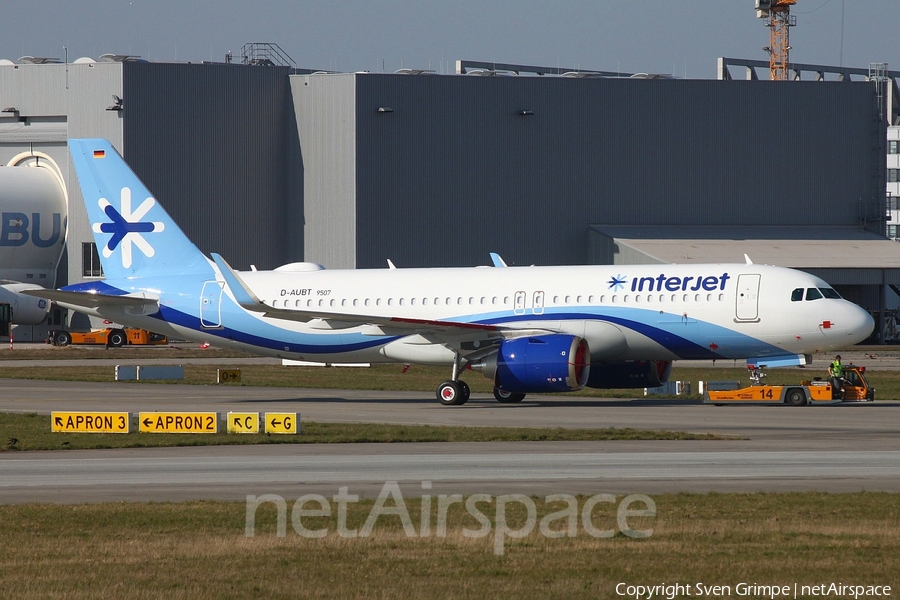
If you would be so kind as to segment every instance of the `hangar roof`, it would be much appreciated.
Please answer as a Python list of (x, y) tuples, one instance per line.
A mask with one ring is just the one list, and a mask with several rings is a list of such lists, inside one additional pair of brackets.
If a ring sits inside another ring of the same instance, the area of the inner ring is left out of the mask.
[(829, 227), (765, 226), (631, 226), (591, 225), (592, 231), (612, 239), (617, 248), (613, 251), (619, 255), (623, 251), (646, 256), (648, 262), (671, 263), (714, 263), (743, 262), (746, 253), (754, 263), (806, 269), (900, 269), (900, 243), (857, 227), (839, 226)]

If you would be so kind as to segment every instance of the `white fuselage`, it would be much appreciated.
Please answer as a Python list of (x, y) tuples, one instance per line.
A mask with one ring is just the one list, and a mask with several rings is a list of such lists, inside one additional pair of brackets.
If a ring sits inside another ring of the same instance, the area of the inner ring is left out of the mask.
[[(659, 265), (621, 266), (505, 267), (359, 270), (249, 271), (239, 275), (263, 303), (277, 309), (317, 313), (320, 317), (304, 323), (270, 318), (247, 312), (235, 303), (227, 286), (213, 282), (180, 283), (170, 293), (160, 281), (136, 279), (111, 283), (127, 292), (159, 290), (160, 305), (182, 316), (165, 319), (173, 325), (172, 334), (284, 357), (329, 361), (390, 361), (450, 364), (454, 357), (452, 335), (424, 323), (418, 333), (365, 322), (367, 317), (462, 323), (572, 334), (588, 339), (592, 361), (745, 358), (822, 352), (858, 343), (870, 334), (874, 324), (867, 312), (846, 300), (812, 295), (805, 290), (832, 290), (823, 280), (800, 271), (763, 265)], [(135, 317), (103, 311), (103, 315), (158, 331), (165, 328), (157, 316)], [(359, 315), (358, 322), (328, 320), (327, 314)], [(469, 339), (487, 338), (489, 334), (473, 331)]]

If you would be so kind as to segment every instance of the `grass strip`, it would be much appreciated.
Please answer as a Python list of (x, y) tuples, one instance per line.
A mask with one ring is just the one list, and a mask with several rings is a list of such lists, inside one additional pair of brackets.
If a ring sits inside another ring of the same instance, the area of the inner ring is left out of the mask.
[[(178, 434), (134, 433), (128, 434), (54, 433), (50, 432), (50, 415), (0, 413), (0, 452), (38, 450), (91, 449), (287, 443), (362, 443), (541, 441), (668, 440), (718, 440), (731, 438), (710, 434), (696, 434), (683, 432), (609, 428), (603, 429), (466, 427), (444, 426), (302, 422), (300, 435), (239, 434)], [(133, 422), (133, 432), (138, 426)]]
[[(276, 511), (272, 503), (257, 509), (255, 537), (245, 537), (246, 506), (245, 502), (117, 503), (82, 505), (24, 505), (0, 507), (0, 520), (4, 525), (4, 542), (0, 547), (0, 595), (21, 600), (44, 598), (90, 599), (97, 598), (286, 599), (299, 598), (616, 598), (616, 584), (702, 584), (731, 586), (730, 594), (691, 595), (701, 597), (740, 597), (736, 586), (742, 582), (771, 585), (818, 584), (894, 585), (893, 594), (900, 579), (900, 503), (896, 494), (877, 493), (831, 494), (812, 492), (776, 494), (655, 494), (656, 517), (629, 517), (632, 528), (653, 528), (651, 537), (636, 540), (619, 534), (604, 539), (587, 535), (580, 516), (574, 537), (549, 538), (536, 528), (522, 539), (506, 539), (503, 555), (494, 554), (494, 534), (478, 538), (465, 535), (482, 527), (460, 502), (449, 506), (446, 535), (437, 537), (436, 498), (426, 507), (431, 535), (421, 536), (422, 499), (404, 498), (417, 536), (408, 538), (398, 516), (379, 516), (369, 537), (344, 538), (336, 534), (336, 504), (330, 501), (331, 517), (303, 517), (304, 527), (328, 530), (319, 540), (298, 535), (292, 526), (292, 498), (287, 498), (287, 536), (276, 536)], [(616, 504), (599, 502), (590, 516), (597, 529), (616, 529)], [(359, 529), (372, 511), (373, 500), (347, 503), (347, 528)], [(524, 506), (510, 502), (504, 520), (512, 530), (524, 526)], [(535, 500), (539, 520), (565, 505), (539, 498)], [(479, 509), (494, 526), (496, 502), (479, 503)], [(566, 527), (566, 520), (556, 520), (552, 529)], [(577, 505), (584, 508), (587, 498), (581, 496)]]
[[(229, 365), (225, 358), (221, 365), (184, 365), (184, 380), (176, 382), (118, 382), (122, 385), (173, 383), (196, 385), (215, 385), (217, 369), (241, 369), (243, 381), (238, 385), (250, 387), (290, 387), (316, 389), (340, 389), (433, 392), (438, 382), (446, 380), (449, 372), (446, 368), (415, 365), (404, 373), (401, 365), (374, 365), (368, 368), (287, 367), (279, 365)], [(39, 367), (0, 367), (0, 378), (98, 382), (113, 382), (115, 377), (115, 366), (86, 366), (72, 367), (54, 366), (51, 360)], [(735, 380), (749, 386), (747, 368), (723, 367), (704, 368), (675, 367), (669, 379), (692, 382), (694, 395), (678, 397), (687, 401), (696, 401), (699, 397), (696, 386), (698, 381)], [(900, 371), (879, 371), (867, 372), (868, 381), (877, 389), (877, 400), (900, 399)], [(767, 383), (796, 383), (826, 374), (810, 369), (770, 369)], [(644, 397), (643, 389), (586, 389), (566, 394), (571, 396), (632, 399)], [(491, 393), (492, 383), (477, 373), (465, 372), (463, 378), (475, 393)]]
[(118, 359), (168, 359), (191, 358), (216, 359), (235, 358), (259, 358), (259, 356), (236, 350), (213, 348), (202, 349), (195, 346), (184, 345), (176, 346), (127, 346), (119, 348), (110, 348), (100, 345), (86, 345), (59, 347), (55, 346), (33, 347), (16, 345), (12, 351), (4, 344), (0, 349), (0, 361), (31, 360), (47, 360)]

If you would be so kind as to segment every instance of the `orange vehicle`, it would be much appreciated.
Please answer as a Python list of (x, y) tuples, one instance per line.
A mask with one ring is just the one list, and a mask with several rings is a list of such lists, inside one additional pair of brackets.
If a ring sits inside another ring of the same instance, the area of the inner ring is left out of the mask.
[(57, 330), (51, 331), (47, 341), (53, 345), (62, 346), (67, 346), (71, 344), (96, 345), (104, 345), (110, 347), (121, 347), (125, 345), (164, 345), (168, 343), (166, 336), (141, 329), (127, 328), (122, 329), (116, 328), (107, 328), (88, 332), (71, 332), (63, 330)]
[(865, 368), (852, 365), (844, 366), (842, 385), (840, 389), (835, 389), (829, 381), (822, 381), (819, 377), (812, 381), (802, 381), (798, 384), (762, 384), (761, 381), (765, 376), (760, 367), (750, 366), (751, 386), (733, 390), (705, 390), (703, 403), (714, 404), (718, 406), (728, 404), (786, 404), (794, 406), (800, 406), (808, 404), (835, 404), (843, 402), (858, 402), (875, 401), (875, 389), (870, 386), (865, 374)]

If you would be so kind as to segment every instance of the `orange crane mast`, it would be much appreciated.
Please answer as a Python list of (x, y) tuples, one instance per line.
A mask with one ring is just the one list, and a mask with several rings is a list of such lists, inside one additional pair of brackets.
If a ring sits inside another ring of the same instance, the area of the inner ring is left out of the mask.
[(789, 52), (791, 48), (789, 44), (789, 28), (796, 25), (796, 17), (790, 14), (790, 7), (795, 4), (797, 0), (755, 0), (757, 17), (767, 19), (766, 25), (770, 30), (770, 45), (764, 48), (770, 55), (770, 80), (787, 80), (789, 68)]

